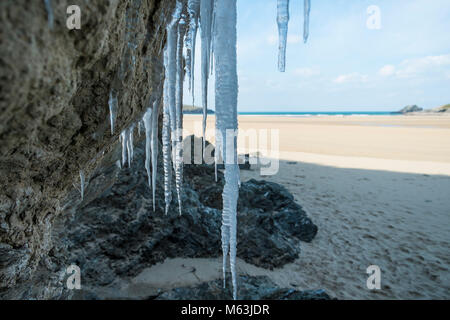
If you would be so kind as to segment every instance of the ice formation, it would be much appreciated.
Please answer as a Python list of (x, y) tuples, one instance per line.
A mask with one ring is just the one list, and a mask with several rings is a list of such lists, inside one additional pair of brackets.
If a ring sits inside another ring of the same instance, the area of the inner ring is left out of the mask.
[(151, 157), (151, 143), (152, 121), (152, 109), (148, 108), (143, 118), (145, 130), (146, 141), (145, 152), (146, 150), (145, 166), (147, 174), (148, 180), (148, 184), (151, 189), (152, 186), (150, 165)]
[(54, 25), (54, 17), (53, 10), (51, 2), (51, 0), (44, 0), (45, 6), (47, 12), (48, 20), (48, 24), (50, 29), (53, 29)]
[(153, 112), (151, 128), (152, 128), (151, 135), (151, 149), (152, 153), (151, 157), (152, 177), (152, 191), (153, 209), (155, 212), (156, 206), (156, 179), (157, 171), (158, 149), (158, 110), (160, 99), (157, 99), (154, 103), (153, 108)]
[(134, 136), (134, 124), (127, 129), (123, 130), (120, 136), (120, 138), (122, 145), (122, 167), (124, 167), (128, 160), (128, 167), (131, 167), (131, 163), (133, 159), (134, 153), (134, 144), (133, 140)]
[(304, 0), (304, 28), (303, 37), (304, 43), (306, 43), (308, 39), (309, 35), (309, 20), (310, 14), (311, 4), (310, 0)]
[(156, 196), (156, 179), (157, 169), (158, 147), (158, 114), (157, 112), (160, 100), (156, 99), (153, 104), (153, 108), (148, 108), (144, 115), (143, 120), (145, 130), (146, 142), (145, 150), (146, 150), (145, 166), (147, 174), (149, 187), (152, 189), (153, 209), (155, 212), (156, 208), (155, 200)]
[(202, 97), (203, 119), (202, 123), (203, 143), (203, 150), (205, 150), (205, 137), (207, 116), (208, 100), (208, 83), (210, 66), (211, 56), (211, 48), (212, 26), (213, 0), (201, 0), (200, 8), (201, 42), (201, 79)]
[(169, 90), (169, 70), (167, 66), (168, 62), (168, 51), (167, 46), (164, 53), (165, 77), (163, 93), (163, 116), (162, 137), (164, 178), (165, 214), (167, 215), (172, 197), (171, 190), (172, 168), (170, 163), (171, 153), (171, 130), (170, 121)]
[(111, 89), (108, 103), (109, 105), (110, 117), (111, 135), (115, 134), (114, 133), (114, 128), (117, 116), (118, 106), (118, 100), (116, 92), (113, 89), (112, 91)]
[(277, 20), (279, 36), (279, 43), (278, 64), (278, 68), (280, 72), (285, 72), (286, 49), (287, 43), (288, 28), (289, 18), (289, 0), (278, 0), (277, 5)]
[(230, 257), (230, 267), (232, 276), (233, 290), (233, 298), (236, 299), (237, 295), (236, 270), (235, 266), (236, 256), (236, 228), (237, 202), (239, 191), (238, 183), (239, 179), (239, 169), (237, 161), (236, 144), (235, 133), (237, 129), (237, 104), (238, 88), (236, 46), (236, 0), (216, 0), (214, 43), (215, 67), (216, 75), (215, 94), (216, 124), (217, 136), (222, 136), (220, 152), (225, 164), (225, 184), (223, 192), (222, 233), (223, 267), (224, 285), (227, 259), (228, 253)]
[(83, 171), (81, 169), (79, 173), (80, 175), (80, 188), (81, 200), (84, 200), (85, 182), (85, 176)]
[(176, 53), (176, 73), (175, 96), (175, 112), (176, 116), (175, 147), (175, 178), (179, 209), (180, 216), (182, 212), (181, 208), (182, 204), (181, 202), (182, 184), (183, 161), (182, 150), (182, 122), (183, 92), (184, 70), (184, 61), (183, 56), (184, 38), (186, 31), (185, 19), (182, 16), (178, 24), (178, 33)]
[(128, 161), (128, 165), (130, 169), (131, 167), (131, 163), (133, 159), (134, 155), (134, 145), (133, 141), (134, 135), (134, 123), (127, 131), (127, 139), (128, 137), (127, 144)]
[(194, 82), (195, 56), (196, 42), (198, 27), (200, 11), (200, 0), (188, 0), (188, 8), (187, 8), (189, 16), (189, 32), (186, 38), (186, 44), (188, 51), (186, 62), (188, 71), (189, 83), (189, 89), (191, 90), (193, 98), (193, 105), (195, 105)]
[[(168, 213), (172, 199), (172, 175), (175, 174), (175, 184), (180, 214), (181, 210), (182, 177), (183, 171), (182, 155), (183, 101), (183, 85), (185, 68), (188, 76), (189, 89), (193, 92), (194, 84), (195, 48), (196, 36), (199, 25), (201, 36), (201, 78), (203, 119), (202, 123), (203, 135), (203, 150), (205, 150), (205, 136), (208, 101), (208, 83), (210, 72), (215, 68), (216, 147), (215, 151), (216, 177), (217, 181), (217, 163), (220, 158), (225, 164), (225, 183), (222, 196), (223, 202), (221, 236), (223, 256), (223, 274), (225, 287), (228, 256), (233, 286), (233, 299), (237, 298), (236, 252), (237, 222), (237, 205), (240, 182), (237, 152), (237, 112), (238, 86), (236, 45), (237, 41), (236, 26), (237, 21), (236, 4), (237, 0), (177, 0), (171, 19), (166, 28), (167, 36), (164, 51), (165, 76), (163, 89), (162, 140), (165, 212)], [(146, 140), (146, 156), (145, 165), (149, 185), (152, 189), (153, 207), (155, 211), (155, 198), (158, 152), (158, 113), (161, 96), (152, 101), (153, 105), (147, 110), (143, 118)], [(280, 71), (284, 72), (289, 18), (289, 0), (277, 0), (277, 21), (279, 33), (279, 55), (278, 66)], [(134, 124), (120, 134), (122, 145), (122, 167), (127, 163), (130, 168), (133, 157), (133, 138)], [(113, 133), (117, 110), (117, 95), (112, 90), (109, 99), (111, 123), (111, 133)], [(308, 40), (309, 24), (310, 0), (304, 0), (304, 42)], [(127, 38), (128, 47), (132, 54), (135, 47), (135, 38)], [(138, 13), (133, 13), (130, 22), (132, 26)], [(140, 0), (135, 0), (136, 8), (140, 7)], [(186, 43), (186, 57), (182, 55)]]

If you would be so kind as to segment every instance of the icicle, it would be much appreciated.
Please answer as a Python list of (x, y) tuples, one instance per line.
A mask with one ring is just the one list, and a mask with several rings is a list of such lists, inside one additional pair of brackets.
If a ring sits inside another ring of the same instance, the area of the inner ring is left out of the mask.
[(210, 64), (210, 71), (211, 75), (213, 74), (214, 62), (213, 64), (214, 56), (214, 45), (215, 37), (214, 39), (216, 20), (216, 12), (217, 0), (213, 0), (212, 11), (212, 16), (211, 31), (212, 35), (211, 42)]
[(80, 177), (80, 187), (81, 199), (83, 202), (84, 198), (85, 184), (85, 176), (83, 171), (81, 170), (79, 171)]
[(127, 134), (127, 143), (126, 143), (128, 155), (128, 165), (130, 169), (131, 167), (131, 163), (133, 159), (134, 155), (134, 145), (133, 141), (134, 137), (134, 125), (132, 125), (127, 131), (126, 136)]
[(141, 135), (141, 130), (142, 122), (144, 121), (138, 121), (138, 134), (139, 138)]
[(175, 169), (175, 155), (177, 138), (176, 137), (177, 122), (176, 109), (176, 94), (177, 72), (177, 61), (178, 29), (178, 23), (181, 17), (182, 6), (182, 2), (177, 0), (175, 9), (172, 15), (172, 20), (167, 28), (167, 45), (166, 49), (167, 53), (167, 59), (165, 62), (166, 73), (168, 102), (170, 117), (170, 130), (172, 145), (171, 145), (173, 165)]
[(212, 22), (213, 4), (213, 0), (201, 0), (200, 14), (201, 38), (201, 68), (202, 96), (203, 118), (202, 124), (203, 134), (203, 156), (204, 158), (205, 147), (205, 143), (206, 123), (207, 119), (208, 97), (208, 84), (210, 67), (211, 51)]
[(156, 204), (156, 181), (157, 171), (158, 149), (158, 110), (160, 99), (158, 99), (154, 102), (153, 109), (152, 127), (151, 138), (151, 146), (152, 154), (151, 158), (152, 174), (152, 193), (153, 205), (153, 209), (155, 212)]
[[(191, 39), (192, 35), (190, 31), (189, 31), (186, 36), (185, 44), (187, 51), (185, 59), (186, 61), (186, 72), (188, 79), (191, 79), (191, 73), (194, 72), (191, 68), (192, 62), (191, 63), (192, 53), (192, 41)], [(188, 81), (188, 89), (192, 94), (192, 90), (191, 83), (192, 82)]]
[(192, 89), (193, 105), (194, 107), (195, 103), (194, 78), (195, 62), (196, 39), (197, 35), (198, 26), (200, 10), (200, 0), (188, 0), (188, 11), (190, 20), (189, 31), (189, 36), (191, 48), (189, 63), (189, 68), (191, 71), (189, 75), (189, 88)]
[(311, 5), (310, 0), (304, 0), (304, 30), (303, 37), (304, 43), (306, 43), (308, 39), (309, 35), (309, 22)]
[(118, 101), (116, 92), (113, 90), (110, 91), (109, 102), (110, 119), (111, 131), (111, 135), (115, 134), (114, 133), (114, 128), (117, 116), (118, 106)]
[(163, 121), (162, 134), (163, 156), (164, 178), (164, 185), (165, 207), (165, 214), (167, 215), (170, 205), (172, 198), (171, 187), (172, 167), (170, 163), (171, 153), (171, 145), (170, 122), (170, 116), (169, 93), (169, 79), (168, 56), (169, 46), (167, 46), (164, 52), (165, 78), (164, 82), (163, 97)]
[(183, 162), (182, 153), (182, 117), (183, 95), (184, 68), (183, 49), (183, 43), (186, 30), (185, 19), (182, 17), (178, 24), (178, 33), (176, 57), (176, 94), (175, 98), (176, 106), (175, 110), (176, 112), (175, 151), (174, 157), (175, 163), (175, 176), (177, 196), (178, 198), (179, 210), (180, 216), (182, 212), (181, 207), (182, 207), (181, 196), (182, 190)]
[(289, 16), (289, 0), (278, 0), (277, 5), (277, 20), (279, 35), (279, 48), (278, 67), (280, 72), (285, 72), (286, 49), (287, 41), (288, 28)]
[[(214, 39), (214, 47), (216, 78), (216, 127), (222, 137), (221, 150), (222, 155), (225, 165), (225, 184), (223, 193), (222, 230), (222, 239), (223, 261), (224, 284), (225, 286), (225, 276), (227, 257), (229, 252), (233, 287), (233, 298), (237, 299), (237, 291), (236, 270), (235, 266), (236, 258), (236, 233), (237, 221), (236, 216), (237, 212), (238, 186), (239, 169), (237, 161), (236, 143), (234, 133), (237, 128), (237, 105), (238, 85), (236, 61), (236, 0), (216, 0), (216, 15)], [(233, 134), (231, 138), (229, 135), (230, 129)]]
[(152, 109), (148, 108), (143, 118), (145, 130), (146, 143), (146, 147), (145, 149), (146, 151), (145, 166), (147, 173), (149, 189), (152, 185), (151, 183), (150, 162), (151, 154), (152, 150), (151, 149), (151, 141), (152, 119)]
[(122, 167), (124, 167), (128, 160), (128, 167), (131, 167), (131, 163), (133, 159), (134, 155), (134, 129), (135, 125), (134, 124), (127, 129), (126, 129), (121, 132), (120, 138), (122, 145)]
[(48, 25), (50, 29), (53, 29), (54, 25), (54, 16), (52, 7), (51, 0), (44, 0), (45, 6), (47, 12), (48, 20)]
[(124, 167), (127, 161), (127, 131), (125, 128), (125, 130), (121, 132), (120, 138), (122, 145), (122, 167)]

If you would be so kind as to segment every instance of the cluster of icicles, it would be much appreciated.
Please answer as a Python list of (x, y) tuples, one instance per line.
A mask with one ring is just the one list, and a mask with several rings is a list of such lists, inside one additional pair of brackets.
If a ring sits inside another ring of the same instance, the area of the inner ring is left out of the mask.
[[(217, 162), (221, 159), (225, 159), (225, 182), (223, 194), (222, 228), (223, 274), (225, 287), (225, 276), (229, 259), (233, 288), (233, 298), (237, 299), (236, 252), (237, 204), (240, 182), (235, 137), (228, 139), (230, 129), (234, 133), (237, 129), (237, 110), (238, 88), (236, 45), (236, 0), (177, 0), (169, 23), (166, 28), (167, 39), (164, 51), (165, 78), (163, 92), (163, 109), (162, 142), (164, 178), (165, 213), (167, 214), (172, 200), (172, 176), (175, 175), (175, 188), (178, 200), (179, 213), (182, 214), (181, 196), (182, 192), (183, 162), (182, 138), (183, 118), (182, 112), (183, 100), (183, 86), (185, 71), (188, 78), (189, 89), (194, 93), (194, 75), (196, 39), (199, 28), (201, 39), (201, 77), (203, 120), (203, 151), (205, 147), (205, 136), (208, 101), (208, 81), (214, 65), (215, 71), (216, 150), (215, 155), (217, 181)], [(158, 150), (158, 108), (160, 101), (159, 96), (148, 109), (142, 120), (145, 128), (146, 144), (146, 153), (145, 166), (148, 177), (148, 183), (152, 190), (153, 207), (155, 211), (155, 196)], [(277, 20), (279, 32), (279, 70), (285, 72), (285, 57), (289, 16), (289, 0), (277, 0)], [(133, 159), (133, 140), (135, 124), (121, 132), (122, 154), (121, 168), (126, 164), (130, 167)], [(109, 97), (111, 131), (113, 135), (118, 108), (117, 93), (112, 90)], [(310, 6), (310, 0), (304, 0), (305, 21), (304, 28), (304, 42), (308, 37), (308, 30)], [(139, 135), (141, 130), (141, 120), (138, 124)], [(131, 45), (132, 52), (136, 45)], [(186, 47), (186, 56), (183, 54)]]

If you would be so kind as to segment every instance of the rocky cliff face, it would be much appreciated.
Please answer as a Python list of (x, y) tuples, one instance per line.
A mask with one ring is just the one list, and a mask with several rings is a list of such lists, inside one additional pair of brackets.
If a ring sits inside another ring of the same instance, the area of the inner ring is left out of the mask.
[[(162, 50), (165, 39), (165, 27), (174, 0), (129, 0), (53, 1), (54, 27), (50, 28), (48, 22), (48, 12), (43, 1), (16, 0), (0, 2), (0, 114), (0, 242), (0, 297), (13, 298), (45, 298), (59, 296), (60, 292), (52, 290), (49, 285), (46, 290), (34, 290), (30, 282), (39, 280), (40, 270), (53, 268), (50, 258), (52, 251), (51, 233), (55, 219), (68, 203), (67, 197), (74, 184), (78, 186), (80, 169), (89, 178), (106, 156), (113, 162), (120, 132), (141, 117), (149, 105), (149, 99), (162, 89)], [(117, 90), (119, 103), (116, 127), (113, 136), (110, 131), (108, 99), (111, 89)], [(78, 5), (81, 9), (81, 30), (68, 30), (66, 26), (66, 10), (69, 5)], [(127, 45), (131, 38), (137, 44), (134, 50)], [(60, 274), (55, 274), (53, 281), (60, 281)]]

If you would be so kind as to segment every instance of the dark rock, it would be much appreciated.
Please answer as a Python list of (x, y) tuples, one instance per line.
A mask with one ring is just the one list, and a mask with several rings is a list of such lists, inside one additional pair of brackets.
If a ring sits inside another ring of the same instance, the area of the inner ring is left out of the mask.
[[(331, 300), (330, 296), (322, 290), (314, 290), (300, 291), (288, 288), (278, 288), (267, 276), (240, 276), (238, 280), (238, 299), (245, 300)], [(223, 281), (222, 279), (209, 282), (206, 282), (194, 287), (176, 288), (168, 292), (162, 294), (155, 299), (159, 300), (232, 300), (231, 283), (229, 280), (226, 289), (223, 289)]]
[[(214, 167), (207, 165), (187, 165), (184, 169), (184, 190), (182, 196), (182, 213), (179, 217), (177, 201), (173, 201), (168, 215), (164, 215), (163, 175), (159, 173), (157, 182), (156, 210), (154, 211), (144, 165), (144, 153), (142, 143), (135, 147), (135, 158), (131, 168), (124, 168), (120, 171), (107, 167), (95, 177), (107, 182), (109, 188), (105, 191), (100, 183), (90, 182), (86, 190), (85, 199), (91, 199), (90, 193), (100, 196), (74, 211), (72, 218), (61, 225), (55, 242), (67, 244), (67, 252), (70, 261), (78, 265), (83, 271), (84, 281), (90, 285), (105, 286), (118, 277), (134, 276), (144, 268), (163, 261), (167, 258), (184, 257), (188, 258), (217, 257), (221, 255), (221, 196), (224, 180), (223, 174), (219, 171), (217, 184), (214, 177)], [(300, 240), (310, 241), (317, 231), (317, 227), (311, 222), (299, 205), (295, 203), (291, 194), (284, 188), (274, 183), (252, 180), (242, 184), (240, 194), (238, 218), (238, 236), (237, 255), (247, 262), (265, 268), (280, 267), (295, 260), (300, 252)], [(115, 179), (105, 177), (109, 175), (118, 175)], [(159, 172), (163, 172), (162, 167), (158, 167)], [(112, 180), (116, 182), (110, 187)], [(174, 192), (173, 199), (177, 199)]]
[(421, 108), (416, 105), (410, 105), (403, 108), (398, 112), (404, 114), (406, 113), (419, 112), (423, 111), (423, 108)]
[[(189, 105), (184, 105), (183, 108), (183, 114), (197, 114), (199, 115), (203, 114), (203, 109), (202, 107), (198, 107)], [(210, 109), (207, 109), (207, 114), (210, 115), (214, 114), (214, 111)]]

